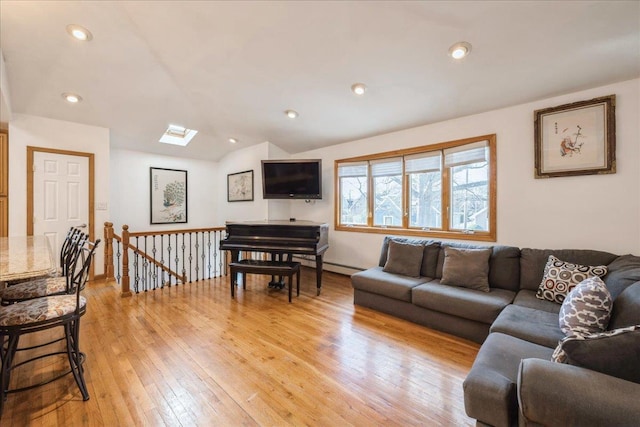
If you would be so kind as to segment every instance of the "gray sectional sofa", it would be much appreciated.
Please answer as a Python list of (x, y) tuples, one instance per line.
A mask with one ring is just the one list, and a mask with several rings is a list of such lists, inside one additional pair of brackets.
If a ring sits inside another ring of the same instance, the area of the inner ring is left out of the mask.
[[(464, 383), (465, 408), (468, 416), (476, 419), (478, 425), (509, 426), (543, 426), (640, 425), (640, 257), (629, 255), (620, 256), (596, 250), (545, 250), (500, 246), (484, 246), (387, 236), (383, 242), (378, 266), (352, 275), (355, 303), (482, 344), (473, 366)], [(602, 278), (612, 301), (611, 319), (605, 332), (584, 338), (567, 337), (559, 327), (560, 303), (541, 299), (537, 296), (550, 254), (566, 262), (589, 266), (607, 266), (607, 273)], [(487, 255), (487, 270), (474, 271), (472, 263), (448, 255), (476, 251)], [(475, 276), (486, 276), (485, 283), (469, 283), (461, 286), (454, 281), (472, 281)], [(410, 245), (422, 247), (421, 263), (415, 267), (415, 257), (419, 250)], [(566, 363), (552, 362), (555, 349), (557, 359)], [(410, 248), (410, 252), (401, 252), (398, 248)], [(559, 357), (560, 342), (564, 358)]]

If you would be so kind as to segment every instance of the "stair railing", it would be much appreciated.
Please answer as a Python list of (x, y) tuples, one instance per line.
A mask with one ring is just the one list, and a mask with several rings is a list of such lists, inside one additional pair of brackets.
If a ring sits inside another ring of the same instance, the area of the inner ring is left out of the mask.
[(227, 274), (227, 265), (224, 251), (219, 250), (220, 240), (225, 236), (225, 227), (174, 230), (131, 232), (128, 225), (122, 225), (122, 236), (115, 234), (112, 222), (105, 222), (104, 227), (105, 275), (107, 279), (115, 279), (121, 286), (121, 296), (132, 296), (132, 289), (136, 293), (223, 276)]

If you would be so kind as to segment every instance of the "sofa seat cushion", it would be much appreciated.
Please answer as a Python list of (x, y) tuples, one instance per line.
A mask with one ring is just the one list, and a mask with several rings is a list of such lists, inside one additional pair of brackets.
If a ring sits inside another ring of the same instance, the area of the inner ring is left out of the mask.
[(514, 300), (513, 304), (521, 306), (527, 307), (552, 313), (558, 314), (561, 307), (562, 306), (557, 303), (545, 300), (541, 300), (536, 297), (536, 291), (526, 290), (520, 290), (517, 294)]
[(463, 384), (465, 410), (468, 416), (474, 418), (483, 423), (495, 426), (508, 426), (517, 425), (517, 414), (518, 410), (516, 388), (519, 366), (522, 359), (531, 358), (550, 360), (553, 350), (533, 343), (500, 333), (491, 333), (483, 344), (473, 365)]
[(510, 305), (503, 310), (490, 328), (490, 332), (498, 332), (518, 338), (553, 349), (557, 346), (558, 342), (565, 337), (559, 326), (559, 318), (557, 314), (516, 305)]
[(442, 285), (438, 279), (412, 288), (412, 301), (415, 305), (436, 311), (488, 324), (492, 323), (503, 309), (512, 302), (516, 292), (500, 289), (492, 289), (488, 292), (453, 286)]
[(351, 278), (353, 288), (360, 290), (385, 296), (391, 298), (411, 302), (411, 290), (415, 287), (432, 279), (421, 277), (415, 278), (392, 273), (384, 272), (382, 267), (374, 267), (367, 270), (353, 274)]

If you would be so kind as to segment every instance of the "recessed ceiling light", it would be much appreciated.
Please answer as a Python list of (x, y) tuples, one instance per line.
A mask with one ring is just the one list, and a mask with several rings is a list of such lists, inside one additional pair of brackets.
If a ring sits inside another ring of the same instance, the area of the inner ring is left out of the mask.
[(186, 146), (197, 133), (197, 130), (187, 129), (181, 126), (170, 124), (167, 129), (159, 140), (159, 142), (169, 144), (177, 145), (182, 146)]
[(228, 139), (229, 143), (234, 144), (238, 142), (237, 139), (233, 138), (230, 138)]
[(79, 95), (72, 93), (63, 93), (62, 96), (67, 102), (72, 103), (78, 103), (82, 101), (82, 97)]
[(93, 37), (91, 32), (87, 29), (79, 25), (73, 24), (69, 24), (71, 25), (67, 25), (66, 29), (69, 35), (78, 40), (83, 41), (90, 41)]
[(290, 119), (294, 119), (298, 117), (298, 113), (296, 111), (292, 110), (288, 109), (290, 110), (286, 110), (285, 113)]
[(461, 59), (468, 55), (471, 51), (471, 44), (467, 42), (459, 42), (452, 45), (449, 49), (449, 55), (455, 59)]
[(357, 95), (362, 95), (366, 92), (367, 88), (365, 84), (361, 83), (356, 83), (351, 86), (351, 88), (352, 92)]

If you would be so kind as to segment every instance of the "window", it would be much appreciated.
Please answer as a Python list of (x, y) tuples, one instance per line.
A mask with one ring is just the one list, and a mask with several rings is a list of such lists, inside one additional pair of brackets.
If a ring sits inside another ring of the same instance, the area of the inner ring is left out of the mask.
[(478, 137), (357, 158), (336, 161), (336, 230), (387, 233), (390, 228), (401, 230), (403, 234), (445, 238), (496, 241), (496, 177), (495, 134)]
[(372, 189), (374, 206), (373, 213), (373, 226), (379, 226), (384, 225), (401, 226), (403, 213), (402, 198), (402, 158), (393, 158), (389, 159), (375, 160), (370, 162), (371, 173), (373, 182)]
[(418, 227), (423, 229), (436, 228), (441, 228), (442, 218), (442, 196), (441, 185), (442, 181), (441, 152), (437, 151), (416, 154), (405, 157), (405, 172), (407, 176), (409, 196), (409, 227)]
[(339, 222), (344, 225), (367, 225), (368, 207), (368, 168), (366, 162), (357, 163), (351, 162), (344, 165), (338, 169), (338, 184), (341, 189), (340, 193), (340, 220)]
[(468, 144), (444, 150), (444, 167), (449, 169), (451, 177), (450, 184), (450, 192), (451, 196), (450, 207), (451, 212), (449, 226), (450, 230), (488, 231), (489, 193), (488, 145), (485, 140), (474, 143)]

